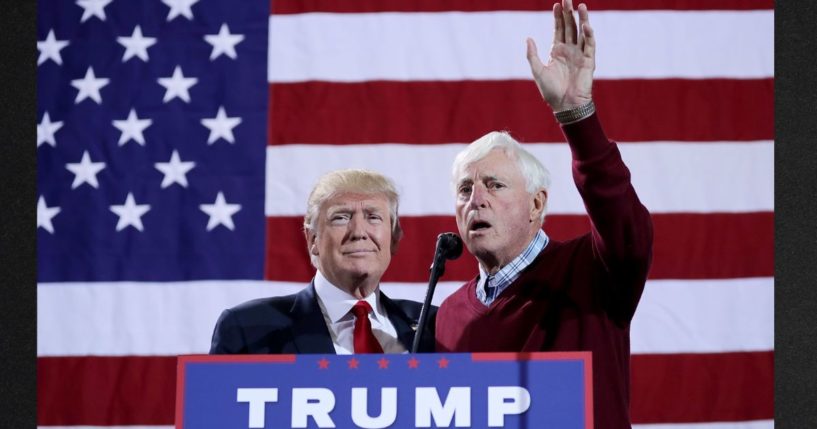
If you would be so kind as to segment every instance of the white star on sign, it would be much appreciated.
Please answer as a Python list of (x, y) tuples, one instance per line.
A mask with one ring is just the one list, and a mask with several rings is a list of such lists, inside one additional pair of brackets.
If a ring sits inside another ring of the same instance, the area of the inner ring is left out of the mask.
[(145, 145), (145, 139), (142, 132), (153, 123), (151, 119), (139, 119), (134, 109), (131, 109), (126, 120), (116, 120), (112, 121), (113, 125), (122, 132), (118, 142), (118, 146), (122, 146), (129, 141), (132, 140), (143, 146)]
[(63, 126), (63, 121), (51, 122), (48, 112), (45, 112), (42, 119), (41, 123), (37, 125), (37, 147), (41, 146), (43, 143), (47, 143), (56, 148), (56, 142), (54, 134)]
[(161, 78), (157, 79), (159, 84), (165, 87), (166, 91), (163, 100), (164, 104), (177, 97), (188, 103), (190, 102), (189, 88), (198, 83), (198, 78), (188, 78), (184, 77), (182, 70), (180, 66), (176, 66), (173, 74), (171, 77)]
[(116, 231), (120, 231), (128, 226), (132, 226), (141, 232), (144, 228), (140, 217), (150, 210), (150, 205), (137, 205), (132, 194), (133, 193), (128, 193), (125, 203), (122, 205), (114, 205), (110, 206), (110, 210), (119, 216), (119, 219), (116, 227)]
[(93, 16), (97, 17), (103, 21), (107, 20), (106, 19), (104, 8), (114, 0), (77, 0), (76, 4), (84, 9), (83, 14), (81, 18), (81, 22), (84, 22), (89, 19)]
[(98, 188), (99, 184), (96, 176), (105, 166), (105, 162), (92, 162), (89, 155), (88, 151), (84, 151), (81, 161), (78, 163), (67, 163), (66, 168), (76, 175), (72, 184), (72, 189), (76, 188), (82, 184), (87, 183), (94, 188)]
[(43, 197), (41, 195), (38, 200), (37, 209), (37, 226), (39, 229), (41, 227), (53, 235), (54, 231), (52, 222), (52, 218), (58, 214), (62, 210), (58, 207), (48, 207)]
[(191, 7), (200, 0), (162, 0), (162, 2), (170, 8), (167, 18), (168, 22), (181, 15), (189, 20), (193, 20), (193, 15)]
[(62, 65), (62, 60), (60, 51), (70, 44), (67, 40), (57, 40), (54, 33), (53, 29), (49, 31), (49, 32), (45, 40), (37, 42), (37, 48), (39, 51), (38, 66), (42, 64), (49, 59), (53, 60), (57, 65)]
[(210, 231), (219, 225), (223, 225), (230, 230), (234, 230), (235, 228), (232, 218), (234, 214), (241, 210), (241, 205), (237, 204), (228, 204), (225, 199), (223, 193), (219, 192), (214, 203), (212, 204), (201, 204), (199, 208), (209, 216), (209, 220), (206, 229)]
[(98, 104), (101, 104), (102, 100), (100, 92), (100, 89), (108, 84), (110, 80), (106, 78), (96, 78), (92, 67), (89, 66), (83, 79), (75, 79), (70, 82), (72, 86), (78, 89), (78, 93), (75, 100), (75, 104), (76, 104), (89, 97)]
[(239, 43), (244, 40), (245, 36), (240, 34), (231, 34), (228, 25), (225, 23), (221, 25), (219, 33), (215, 35), (205, 35), (204, 38), (206, 42), (212, 45), (212, 51), (210, 57), (211, 62), (222, 54), (234, 59), (238, 58), (234, 47)]
[(117, 37), (117, 41), (126, 49), (123, 55), (122, 62), (125, 62), (135, 56), (146, 62), (149, 60), (147, 49), (156, 43), (156, 38), (143, 36), (140, 26), (138, 24), (130, 37)]
[(215, 118), (206, 118), (201, 120), (202, 125), (208, 128), (210, 132), (208, 139), (208, 145), (211, 145), (220, 138), (222, 138), (233, 145), (236, 142), (232, 130), (242, 122), (241, 117), (227, 117), (226, 113), (222, 105), (219, 109)]
[(177, 151), (174, 150), (169, 161), (162, 163), (155, 163), (155, 167), (165, 175), (161, 184), (161, 188), (165, 188), (175, 183), (177, 183), (186, 188), (188, 184), (186, 177), (186, 173), (190, 171), (195, 166), (195, 162), (182, 162)]

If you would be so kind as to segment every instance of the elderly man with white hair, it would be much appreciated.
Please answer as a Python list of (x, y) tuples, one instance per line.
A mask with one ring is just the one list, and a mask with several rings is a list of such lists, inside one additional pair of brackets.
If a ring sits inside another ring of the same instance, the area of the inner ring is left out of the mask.
[(555, 36), (547, 65), (539, 59), (535, 43), (528, 39), (528, 59), (540, 93), (553, 110), (571, 149), (574, 180), (590, 217), (590, 232), (562, 243), (549, 238), (542, 229), (548, 197), (549, 175), (543, 165), (507, 133), (493, 132), (472, 143), (457, 156), (452, 169), (456, 198), (456, 221), (465, 245), (478, 261), (479, 274), (443, 301), (436, 318), (437, 352), (459, 352), (592, 351), (595, 428), (630, 428), (629, 403), (630, 324), (644, 287), (652, 257), (653, 230), (648, 210), (641, 204), (630, 181), (630, 175), (615, 144), (604, 135), (591, 98), (596, 45), (585, 4), (578, 5), (578, 30), (571, 1), (554, 4)]
[[(288, 296), (257, 299), (226, 310), (221, 314), (214, 331), (210, 353), (215, 354), (394, 353), (404, 353), (411, 349), (421, 308), (421, 303), (403, 300), (391, 300), (379, 290), (380, 279), (387, 268), (402, 236), (398, 215), (398, 195), (391, 180), (378, 173), (362, 170), (337, 170), (321, 177), (308, 198), (304, 227), (307, 249), (316, 271), (313, 281), (300, 292)], [(418, 351), (434, 351), (434, 313), (437, 309), (432, 307), (428, 324)]]

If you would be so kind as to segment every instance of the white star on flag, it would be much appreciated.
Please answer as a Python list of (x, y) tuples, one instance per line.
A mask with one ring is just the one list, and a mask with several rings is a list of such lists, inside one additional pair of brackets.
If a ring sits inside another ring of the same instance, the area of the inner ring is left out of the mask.
[(228, 204), (225, 199), (223, 193), (219, 192), (214, 203), (212, 204), (201, 204), (199, 208), (209, 216), (209, 220), (206, 229), (210, 231), (219, 225), (223, 225), (230, 230), (234, 230), (235, 228), (232, 218), (234, 214), (241, 210), (241, 205), (237, 204)]
[(208, 139), (208, 145), (211, 145), (220, 138), (222, 138), (233, 145), (236, 142), (232, 130), (242, 122), (241, 117), (227, 117), (224, 107), (222, 105), (219, 109), (215, 118), (206, 118), (201, 120), (202, 125), (208, 128), (210, 132)]
[(168, 22), (181, 15), (189, 20), (193, 20), (192, 6), (200, 0), (162, 0), (162, 2), (170, 8), (167, 18)]
[(108, 84), (110, 80), (106, 78), (97, 78), (94, 73), (93, 68), (89, 66), (83, 79), (75, 79), (71, 81), (71, 85), (79, 91), (74, 102), (77, 104), (86, 98), (90, 98), (98, 104), (102, 103), (100, 89)]
[(141, 232), (144, 228), (140, 217), (150, 210), (150, 205), (137, 205), (133, 196), (132, 193), (128, 193), (125, 203), (122, 205), (111, 205), (109, 209), (120, 217), (116, 226), (116, 231), (120, 231), (128, 226), (132, 226)]
[(67, 163), (65, 167), (75, 175), (71, 188), (75, 189), (83, 183), (87, 183), (94, 188), (98, 188), (99, 184), (96, 175), (107, 165), (103, 162), (92, 162), (87, 149), (83, 154), (81, 161), (78, 163)]
[(62, 210), (58, 207), (48, 207), (43, 197), (41, 195), (38, 200), (37, 209), (37, 226), (39, 229), (41, 227), (53, 235), (54, 231), (52, 222), (52, 218), (58, 214)]
[(48, 111), (46, 111), (43, 116), (41, 123), (37, 125), (37, 147), (41, 146), (43, 143), (47, 143), (56, 148), (56, 142), (54, 134), (63, 126), (63, 121), (51, 122)]
[(76, 4), (84, 9), (83, 14), (81, 18), (81, 22), (84, 22), (94, 16), (98, 17), (100, 20), (104, 21), (106, 20), (106, 16), (104, 8), (114, 0), (77, 0)]
[(186, 173), (190, 171), (195, 166), (195, 162), (181, 162), (178, 152), (174, 150), (169, 161), (165, 162), (155, 163), (155, 167), (165, 175), (161, 184), (162, 189), (166, 188), (174, 183), (177, 183), (186, 188), (188, 184), (186, 177)]
[(218, 34), (214, 35), (205, 35), (204, 38), (206, 42), (212, 45), (212, 51), (210, 57), (211, 62), (222, 54), (234, 59), (238, 58), (235, 48), (237, 44), (244, 40), (245, 36), (240, 34), (231, 34), (227, 24), (223, 23)]
[(129, 37), (117, 37), (117, 41), (126, 49), (123, 55), (122, 62), (125, 62), (135, 56), (146, 62), (149, 61), (147, 49), (156, 43), (156, 38), (143, 36), (140, 26), (138, 24), (134, 29), (132, 35)]
[(188, 78), (184, 77), (181, 67), (177, 65), (175, 68), (172, 77), (158, 78), (158, 83), (163, 86), (166, 90), (163, 100), (164, 104), (177, 97), (188, 103), (190, 102), (189, 89), (198, 82), (198, 78)]
[(139, 119), (134, 109), (131, 109), (126, 120), (116, 120), (112, 121), (113, 125), (122, 132), (118, 142), (118, 146), (122, 146), (129, 141), (132, 140), (143, 146), (145, 145), (145, 139), (142, 132), (153, 123), (151, 119)]
[(51, 29), (48, 34), (45, 40), (37, 42), (37, 48), (39, 51), (38, 66), (50, 59), (59, 65), (62, 65), (62, 60), (60, 51), (70, 44), (67, 40), (57, 40), (53, 29)]

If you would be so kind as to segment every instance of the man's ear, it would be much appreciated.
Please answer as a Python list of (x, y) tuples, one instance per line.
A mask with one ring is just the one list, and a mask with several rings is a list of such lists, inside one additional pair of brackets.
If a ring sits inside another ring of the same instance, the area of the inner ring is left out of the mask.
[(542, 212), (545, 210), (547, 202), (548, 195), (546, 189), (541, 189), (534, 193), (531, 207), (530, 216), (530, 222), (537, 221), (542, 218), (541, 217)]
[(305, 230), (304, 232), (309, 254), (317, 256), (318, 255), (317, 240), (317, 235), (311, 230)]

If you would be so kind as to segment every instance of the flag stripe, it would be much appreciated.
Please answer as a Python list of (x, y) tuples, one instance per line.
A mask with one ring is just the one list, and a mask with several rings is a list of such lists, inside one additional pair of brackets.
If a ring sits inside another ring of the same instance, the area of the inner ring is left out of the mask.
[[(774, 146), (770, 141), (747, 143), (619, 143), (622, 156), (630, 170), (633, 184), (642, 203), (653, 213), (696, 213), (772, 211), (774, 204)], [(363, 168), (381, 172), (393, 178), (401, 195), (400, 214), (406, 216), (452, 215), (455, 204), (451, 175), (452, 162), (464, 145), (357, 145), (343, 146), (321, 145), (268, 146), (266, 164), (267, 174), (265, 212), (268, 217), (287, 216), (302, 216), (305, 210), (305, 198), (320, 176), (331, 170), (342, 168)], [(586, 209), (572, 179), (570, 150), (566, 144), (528, 144), (524, 146), (549, 168), (552, 181), (548, 194), (548, 214), (586, 214)]]
[[(295, 293), (307, 286), (305, 282), (256, 282), (205, 281), (168, 283), (75, 283), (38, 285), (38, 356), (125, 355), (167, 355), (204, 353), (208, 351), (213, 328), (218, 316), (224, 309), (252, 299)], [(769, 350), (773, 348), (773, 278), (765, 277), (750, 279), (709, 280), (657, 280), (648, 282), (632, 328), (632, 351), (642, 353), (722, 352)], [(393, 298), (423, 301), (426, 292), (425, 283), (383, 283), (383, 290)], [(437, 288), (433, 302), (437, 305), (462, 284), (445, 279)], [(58, 311), (70, 307), (71, 312)]]
[(631, 411), (633, 423), (694, 422), (721, 420), (725, 421), (767, 419), (774, 418), (774, 354), (770, 351), (759, 353), (737, 353), (666, 355), (632, 355), (631, 376), (632, 387)]
[[(549, 10), (556, 1), (550, 2), (539, 0), (417, 0), (413, 1), (401, 0), (365, 0), (347, 1), (325, 0), (272, 0), (271, 5), (272, 14), (289, 14), (318, 12), (341, 13), (404, 12), (430, 12), (463, 11), (472, 12), (502, 10)], [(592, 13), (603, 10), (741, 10), (773, 9), (774, 0), (606, 0), (602, 2), (593, 2), (588, 6)]]
[[(289, 83), (316, 80), (342, 82), (358, 82), (376, 80), (481, 80), (530, 79), (530, 67), (524, 57), (526, 37), (533, 37), (545, 49), (552, 39), (552, 12), (441, 12), (437, 13), (311, 14), (271, 15), (269, 27), (269, 52), (268, 81), (274, 83)], [(597, 50), (595, 79), (730, 78), (764, 78), (773, 76), (774, 30), (773, 11), (646, 12), (596, 12), (591, 19), (595, 35), (607, 48)]]
[[(382, 81), (359, 83), (312, 82), (274, 85), (270, 87), (270, 118), (268, 131), (270, 144), (347, 144), (397, 142), (402, 143), (467, 143), (492, 130), (508, 130), (523, 142), (563, 142), (564, 138), (558, 124), (550, 115), (533, 83), (528, 80), (502, 80), (497, 81), (417, 82)], [(608, 135), (619, 141), (726, 141), (771, 140), (774, 135), (774, 79), (725, 79), (597, 80), (594, 84), (594, 99)]]
[[(774, 276), (774, 216), (772, 212), (744, 213), (690, 214), (684, 213), (652, 214), (655, 235), (653, 262), (650, 273), (651, 279), (715, 279)], [(453, 215), (419, 217), (401, 216), (401, 225), (405, 233), (391, 264), (384, 276), (384, 281), (401, 282), (426, 282), (428, 266), (432, 258), (437, 235), (446, 231), (456, 232), (457, 228)], [(315, 270), (310, 264), (302, 231), (303, 217), (272, 217), (267, 220), (268, 247), (265, 278), (273, 280), (308, 282)], [(589, 231), (589, 222), (586, 215), (552, 215), (546, 218), (545, 231), (553, 238), (559, 240), (571, 239)], [(476, 275), (476, 262), (465, 248), (464, 257), (447, 263), (446, 281), (466, 281)]]
[[(632, 361), (633, 399), (631, 409), (633, 423), (728, 421), (773, 418), (772, 382), (773, 352), (666, 355), (634, 355)], [(38, 425), (171, 425), (174, 419), (176, 356), (153, 356), (97, 357), (38, 357)], [(109, 405), (101, 408), (101, 402)]]

